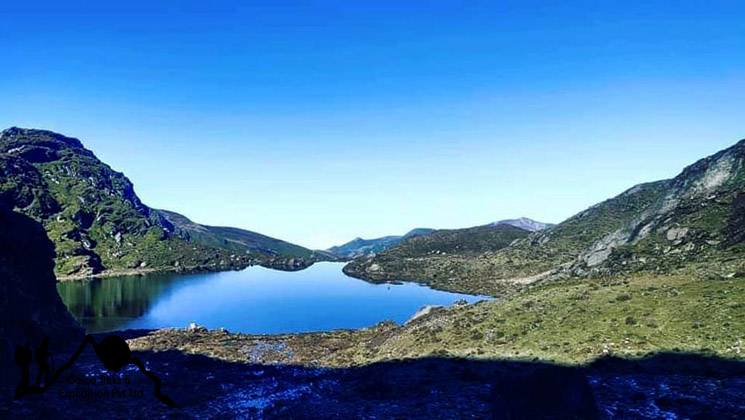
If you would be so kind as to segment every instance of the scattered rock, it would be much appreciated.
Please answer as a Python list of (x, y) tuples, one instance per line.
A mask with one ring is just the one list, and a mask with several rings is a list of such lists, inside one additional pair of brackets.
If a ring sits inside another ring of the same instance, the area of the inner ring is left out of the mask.
[(206, 327), (199, 325), (195, 322), (191, 322), (187, 328), (187, 331), (192, 332), (207, 332), (208, 330)]
[(670, 229), (669, 229), (666, 234), (666, 238), (670, 241), (675, 241), (683, 239), (686, 236), (689, 231), (689, 229), (685, 227), (675, 227)]

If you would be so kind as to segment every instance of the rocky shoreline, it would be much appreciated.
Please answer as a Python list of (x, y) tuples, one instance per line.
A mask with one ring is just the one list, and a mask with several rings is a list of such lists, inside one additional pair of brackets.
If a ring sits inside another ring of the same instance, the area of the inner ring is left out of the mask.
[(255, 263), (241, 265), (219, 266), (205, 265), (185, 267), (150, 267), (126, 269), (117, 269), (107, 270), (97, 273), (91, 273), (71, 275), (58, 275), (56, 280), (60, 282), (73, 281), (82, 281), (101, 278), (106, 278), (122, 276), (142, 276), (150, 274), (169, 273), (180, 273), (185, 274), (207, 272), (211, 272), (228, 271), (233, 270), (238, 271), (256, 265)]
[(58, 282), (75, 281), (82, 281), (101, 278), (106, 278), (122, 276), (142, 276), (150, 274), (169, 273), (189, 274), (196, 273), (204, 273), (226, 271), (239, 271), (249, 267), (258, 265), (267, 268), (286, 271), (299, 271), (308, 268), (316, 262), (292, 258), (288, 260), (253, 261), (248, 263), (221, 265), (172, 266), (168, 267), (148, 267), (125, 269), (115, 269), (107, 270), (97, 273), (90, 273), (70, 275), (60, 275), (56, 276)]

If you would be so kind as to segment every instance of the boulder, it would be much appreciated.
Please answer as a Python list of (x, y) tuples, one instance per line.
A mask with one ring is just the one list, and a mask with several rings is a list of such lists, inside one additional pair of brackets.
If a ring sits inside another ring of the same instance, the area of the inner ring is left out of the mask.
[(492, 419), (499, 420), (537, 419), (554, 420), (562, 420), (577, 419), (592, 420), (601, 418), (596, 402), (589, 384), (583, 373), (577, 369), (557, 366), (539, 366), (534, 368), (528, 367), (522, 370), (501, 375), (498, 381), (492, 388)]

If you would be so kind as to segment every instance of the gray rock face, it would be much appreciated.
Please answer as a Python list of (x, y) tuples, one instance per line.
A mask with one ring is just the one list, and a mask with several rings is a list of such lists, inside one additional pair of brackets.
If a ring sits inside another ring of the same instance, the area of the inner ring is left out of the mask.
[(430, 313), (434, 310), (440, 308), (442, 308), (442, 305), (425, 305), (416, 312), (411, 318), (406, 321), (407, 324), (417, 319)]
[(580, 256), (580, 260), (583, 260), (589, 268), (600, 264), (606, 260), (614, 248), (621, 244), (628, 242), (628, 234), (622, 231), (616, 231), (596, 242), (590, 250)]
[(521, 217), (517, 219), (511, 219), (503, 220), (491, 223), (492, 226), (502, 225), (505, 224), (513, 226), (532, 232), (543, 230), (551, 227), (556, 226), (554, 224), (541, 222), (525, 217)]
[(11, 360), (14, 347), (29, 341), (35, 346), (46, 336), (50, 337), (52, 344), (58, 346), (70, 341), (78, 341), (84, 332), (68, 311), (59, 296), (55, 285), (56, 281), (53, 271), (54, 246), (41, 226), (30, 218), (0, 206), (0, 360), (0, 364)]
[(667, 231), (666, 236), (669, 241), (674, 241), (682, 239), (685, 237), (689, 230), (688, 228), (672, 228)]

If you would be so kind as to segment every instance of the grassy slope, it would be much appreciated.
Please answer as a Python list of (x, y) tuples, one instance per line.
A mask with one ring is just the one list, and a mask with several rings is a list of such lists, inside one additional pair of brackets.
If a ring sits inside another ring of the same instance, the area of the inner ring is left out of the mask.
[[(615, 247), (607, 259), (595, 267), (589, 267), (590, 274), (615, 275), (620, 273), (643, 272), (673, 273), (689, 266), (698, 267), (698, 271), (705, 275), (725, 276), (745, 270), (745, 265), (742, 259), (745, 243), (745, 140), (733, 146), (697, 162), (684, 169), (680, 175), (670, 181), (665, 195), (632, 224), (618, 233), (629, 237), (626, 242)], [(587, 264), (577, 264), (576, 270), (588, 270)]]
[(378, 355), (389, 353), (405, 356), (445, 351), (449, 354), (482, 357), (508, 357), (537, 358), (569, 363), (582, 363), (606, 354), (638, 356), (649, 352), (668, 350), (709, 351), (728, 357), (742, 355), (742, 347), (745, 337), (745, 279), (702, 279), (686, 276), (659, 277), (641, 276), (632, 278), (609, 280), (572, 280), (541, 285), (504, 302), (478, 304), (463, 309), (445, 310), (407, 328), (394, 340), (388, 342), (378, 350)]
[(669, 181), (659, 181), (634, 187), (619, 195), (591, 207), (548, 230), (535, 233), (525, 240), (489, 256), (490, 262), (495, 265), (491, 275), (500, 278), (521, 277), (541, 273), (571, 261), (582, 251), (599, 239), (623, 227), (635, 218), (642, 214), (647, 207), (658, 200), (664, 193)]
[(149, 212), (132, 193), (132, 198), (127, 197), (127, 192), (132, 189), (130, 181), (92, 156), (75, 150), (62, 150), (58, 160), (38, 163), (34, 165), (46, 176), (49, 192), (60, 205), (61, 211), (46, 219), (44, 223), (50, 237), (55, 243), (58, 256), (55, 272), (62, 275), (78, 273), (81, 268), (91, 265), (88, 261), (94, 256), (105, 270), (127, 269), (143, 266), (159, 268), (228, 265), (232, 263), (239, 265), (247, 263), (246, 258), (196, 243), (190, 243), (179, 237), (170, 234), (164, 226), (154, 223)]

